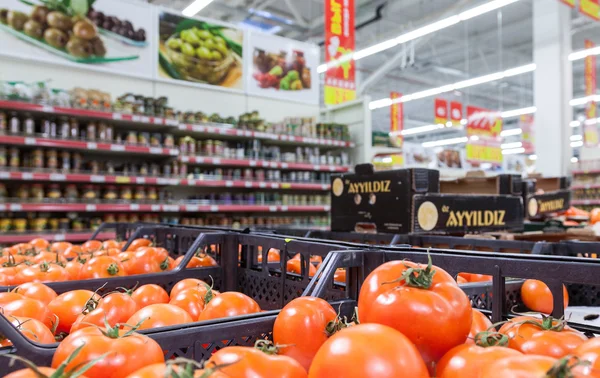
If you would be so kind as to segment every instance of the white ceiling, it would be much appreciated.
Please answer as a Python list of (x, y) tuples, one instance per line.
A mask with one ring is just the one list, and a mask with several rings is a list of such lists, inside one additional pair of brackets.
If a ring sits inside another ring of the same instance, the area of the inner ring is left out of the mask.
[[(391, 91), (410, 93), (518, 66), (532, 62), (532, 5), (530, 0), (522, 0), (496, 12), (492, 12), (425, 37), (415, 42), (415, 64), (402, 70), (399, 64), (375, 82), (364, 92), (374, 100), (388, 97)], [(236, 24), (242, 21), (249, 20), (281, 27), (279, 35), (320, 44), (323, 39), (324, 0), (215, 0), (199, 15)], [(357, 30), (356, 43), (358, 50), (436, 20), (482, 3), (488, 0), (356, 0), (356, 25), (375, 19), (377, 9), (381, 6), (381, 18)], [(489, 109), (509, 110), (533, 105), (533, 74), (526, 74), (440, 96)], [(583, 40), (588, 37), (600, 44), (600, 23), (591, 21), (574, 10), (572, 28), (574, 50), (583, 48)], [(413, 101), (405, 104), (406, 128), (413, 127), (433, 122), (433, 98)], [(384, 63), (391, 59), (404, 48), (399, 46), (363, 59), (357, 62), (359, 85)], [(389, 129), (389, 110), (385, 108), (373, 111), (373, 124), (375, 130), (385, 131)], [(574, 75), (573, 82), (575, 97), (583, 94), (583, 60), (573, 64)], [(147, 0), (151, 3), (181, 10), (193, 0)], [(275, 21), (249, 13), (249, 9), (264, 10), (277, 17), (291, 22)], [(417, 138), (424, 139), (432, 136), (420, 134)], [(456, 131), (444, 130), (448, 135)], [(441, 137), (438, 130), (434, 138)]]

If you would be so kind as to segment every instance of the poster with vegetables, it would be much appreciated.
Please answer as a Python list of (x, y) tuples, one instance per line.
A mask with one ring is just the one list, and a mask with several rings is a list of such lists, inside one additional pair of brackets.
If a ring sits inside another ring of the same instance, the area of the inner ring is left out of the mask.
[(243, 89), (243, 43), (244, 36), (242, 30), (210, 20), (183, 17), (162, 9), (159, 13), (159, 24), (158, 75), (159, 79), (180, 80), (203, 85), (209, 85), (235, 89)]
[(152, 78), (153, 61), (148, 32), (152, 30), (152, 18), (153, 10), (150, 5), (128, 0), (2, 0), (0, 6), (0, 55), (4, 55), (36, 61), (76, 66), (134, 76)]
[(246, 60), (246, 90), (250, 94), (313, 104), (319, 104), (319, 77), (317, 71), (317, 67), (319, 63), (319, 50), (318, 46), (289, 39), (253, 31), (248, 34), (248, 52)]

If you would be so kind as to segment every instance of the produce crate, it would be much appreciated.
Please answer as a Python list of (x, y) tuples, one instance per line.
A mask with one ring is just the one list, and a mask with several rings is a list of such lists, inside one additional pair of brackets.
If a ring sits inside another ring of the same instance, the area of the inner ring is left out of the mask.
[[(157, 226), (157, 224), (151, 223), (135, 222), (137, 223), (113, 222), (108, 223), (102, 223), (91, 236), (89, 240), (96, 240), (98, 236), (103, 233), (111, 232), (115, 232), (115, 239), (120, 241), (124, 240), (128, 240), (129, 238), (138, 228), (146, 226), (146, 227)], [(159, 226), (167, 226), (162, 224)]]

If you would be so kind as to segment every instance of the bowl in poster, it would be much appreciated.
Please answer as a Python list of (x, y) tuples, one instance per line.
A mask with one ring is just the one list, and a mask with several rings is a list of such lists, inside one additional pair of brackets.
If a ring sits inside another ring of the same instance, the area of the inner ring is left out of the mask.
[(253, 77), (262, 89), (271, 88), (278, 90), (290, 90), (294, 91), (301, 90), (307, 90), (311, 88), (311, 70), (306, 65), (305, 53), (300, 50), (294, 50), (291, 57), (286, 51), (266, 51), (255, 47), (253, 54)]

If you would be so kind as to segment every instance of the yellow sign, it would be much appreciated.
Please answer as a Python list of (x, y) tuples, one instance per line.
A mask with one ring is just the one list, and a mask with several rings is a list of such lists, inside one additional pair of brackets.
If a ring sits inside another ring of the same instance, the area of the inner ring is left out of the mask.
[(356, 90), (346, 89), (330, 86), (325, 86), (324, 90), (325, 100), (325, 104), (339, 104), (347, 101), (356, 100)]
[(500, 146), (495, 146), (472, 144), (466, 144), (466, 160), (471, 161), (476, 161), (482, 163), (502, 164), (502, 150)]

